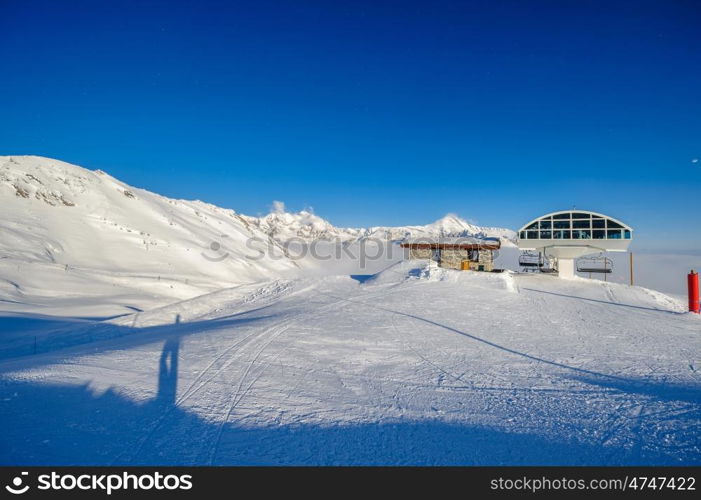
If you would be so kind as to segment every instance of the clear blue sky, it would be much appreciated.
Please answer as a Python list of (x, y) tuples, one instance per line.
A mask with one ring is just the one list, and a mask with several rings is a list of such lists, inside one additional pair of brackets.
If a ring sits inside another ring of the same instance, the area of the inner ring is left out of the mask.
[(197, 198), (253, 215), (266, 212), (272, 200), (282, 200), (294, 211), (308, 206), (337, 225), (365, 226), (427, 223), (450, 211), (482, 224), (515, 227), (544, 212), (575, 206), (615, 215), (636, 228), (639, 245), (654, 247), (655, 238), (685, 231), (677, 249), (701, 249), (700, 203), (701, 159), (701, 4), (697, 1), (519, 1), (393, 2), (265, 1), (237, 2), (0, 0), (0, 154), (39, 154), (106, 171), (126, 182), (174, 197)]

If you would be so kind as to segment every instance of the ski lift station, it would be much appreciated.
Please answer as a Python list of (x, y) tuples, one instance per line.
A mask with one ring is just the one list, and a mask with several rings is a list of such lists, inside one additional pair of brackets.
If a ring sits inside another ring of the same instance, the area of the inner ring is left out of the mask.
[(552, 263), (551, 270), (556, 271), (561, 278), (573, 278), (575, 274), (575, 261), (577, 261), (577, 271), (584, 272), (607, 273), (611, 272), (611, 260), (604, 257), (584, 257), (589, 255), (606, 252), (626, 252), (632, 240), (633, 229), (622, 222), (604, 214), (578, 210), (569, 210), (550, 213), (537, 218), (524, 225), (518, 232), (518, 246), (523, 252), (520, 262), (523, 267), (538, 270), (544, 269), (546, 260)]

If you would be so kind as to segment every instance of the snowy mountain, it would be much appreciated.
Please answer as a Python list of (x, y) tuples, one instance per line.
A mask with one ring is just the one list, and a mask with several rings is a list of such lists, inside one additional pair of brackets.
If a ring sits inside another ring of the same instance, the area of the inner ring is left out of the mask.
[[(47, 312), (58, 313), (69, 308), (72, 298), (92, 297), (95, 302), (94, 314), (113, 313), (119, 310), (150, 307), (188, 298), (228, 286), (256, 282), (271, 278), (296, 276), (307, 267), (317, 274), (347, 272), (349, 267), (289, 257), (281, 247), (292, 238), (305, 241), (324, 240), (352, 243), (372, 238), (396, 241), (413, 236), (459, 236), (481, 234), (502, 237), (506, 243), (514, 235), (510, 230), (478, 227), (452, 215), (425, 226), (377, 227), (367, 229), (339, 228), (311, 212), (287, 213), (280, 204), (266, 217), (252, 217), (199, 201), (175, 200), (128, 185), (99, 170), (94, 171), (56, 160), (33, 156), (0, 156), (0, 199), (3, 209), (0, 226), (0, 297), (19, 308), (29, 304)], [(107, 295), (119, 309), (99, 306)], [(258, 248), (266, 248), (261, 256)]]
[(198, 201), (173, 200), (127, 185), (101, 171), (92, 171), (60, 161), (31, 157), (0, 157), (0, 195), (3, 211), (0, 221), (0, 295), (16, 302), (61, 303), (73, 296), (93, 296), (97, 299), (107, 293), (125, 305), (140, 308), (153, 300), (157, 303), (185, 298), (233, 284), (256, 281), (294, 270), (298, 265), (287, 259), (250, 260), (246, 258), (246, 241), (253, 237), (266, 239), (267, 235), (253, 228), (235, 212)]
[(304, 210), (297, 213), (290, 213), (282, 211), (279, 204), (278, 209), (261, 218), (242, 216), (248, 223), (281, 242), (296, 238), (311, 240), (359, 241), (365, 239), (373, 239), (393, 241), (402, 241), (409, 238), (424, 237), (452, 237), (479, 236), (498, 237), (507, 245), (514, 241), (516, 235), (514, 231), (502, 228), (482, 227), (470, 223), (453, 214), (449, 214), (431, 224), (393, 227), (381, 226), (366, 228), (340, 228), (334, 226), (324, 219), (308, 211)]
[(293, 239), (314, 240), (337, 240), (342, 241), (355, 240), (362, 236), (362, 230), (347, 228), (337, 228), (324, 219), (306, 210), (295, 213), (286, 212), (278, 209), (263, 217), (242, 216), (249, 224), (278, 241), (283, 242)]
[(471, 224), (454, 214), (449, 214), (430, 224), (417, 226), (395, 227), (376, 227), (370, 228), (364, 231), (363, 236), (367, 237), (382, 238), (392, 240), (402, 240), (410, 238), (425, 237), (438, 237), (442, 238), (451, 237), (465, 237), (469, 236), (492, 237), (496, 237), (500, 238), (503, 244), (509, 245), (515, 240), (516, 236), (515, 232), (509, 229), (490, 227), (482, 227)]

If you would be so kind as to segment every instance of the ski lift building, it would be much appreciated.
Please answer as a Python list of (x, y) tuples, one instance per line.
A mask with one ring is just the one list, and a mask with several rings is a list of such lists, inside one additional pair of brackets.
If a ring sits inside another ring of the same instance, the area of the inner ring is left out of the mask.
[(632, 240), (633, 229), (619, 220), (600, 213), (578, 210), (570, 210), (549, 213), (527, 223), (518, 232), (518, 246), (521, 250), (542, 252), (547, 258), (555, 259), (559, 277), (572, 278), (575, 274), (574, 260), (585, 255), (601, 252), (626, 252)]

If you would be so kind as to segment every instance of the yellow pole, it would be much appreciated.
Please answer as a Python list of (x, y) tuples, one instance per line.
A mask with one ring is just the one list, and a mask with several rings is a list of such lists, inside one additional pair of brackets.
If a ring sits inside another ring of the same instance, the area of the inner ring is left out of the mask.
[(630, 278), (630, 285), (633, 286), (634, 284), (634, 273), (633, 258), (633, 254), (631, 251), (629, 254), (629, 258)]

